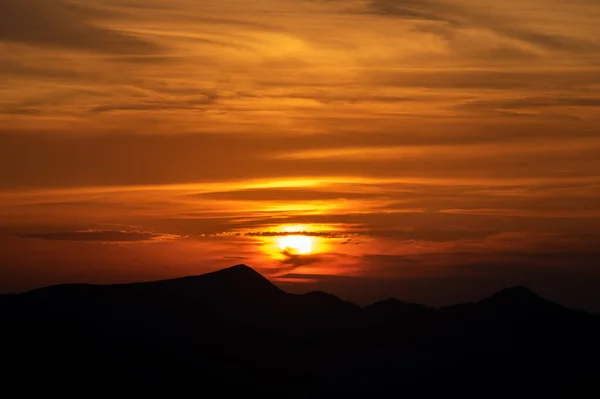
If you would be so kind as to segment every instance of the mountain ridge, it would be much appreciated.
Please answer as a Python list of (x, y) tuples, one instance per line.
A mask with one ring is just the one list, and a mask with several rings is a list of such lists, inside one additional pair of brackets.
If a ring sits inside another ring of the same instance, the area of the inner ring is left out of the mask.
[(73, 284), (53, 286), (0, 298), (0, 342), (9, 344), (0, 346), (3, 362), (11, 366), (3, 379), (23, 391), (43, 386), (46, 391), (80, 395), (79, 384), (110, 392), (182, 394), (215, 389), (224, 397), (252, 393), (264, 398), (366, 397), (395, 394), (444, 394), (451, 391), (480, 394), (491, 386), (512, 390), (528, 388), (537, 393), (576, 392), (595, 392), (597, 370), (584, 367), (600, 357), (600, 318), (569, 309), (542, 298), (521, 286), (505, 289), (477, 302), (436, 309), (391, 298), (361, 307), (324, 292), (288, 294), (247, 265), (239, 265), (202, 275), (139, 283), (104, 285)]
[(0, 297), (11, 297), (26, 295), (47, 290), (95, 288), (123, 288), (137, 286), (151, 286), (182, 283), (187, 284), (197, 283), (202, 284), (217, 281), (238, 285), (245, 285), (244, 279), (252, 279), (254, 284), (261, 284), (263, 289), (267, 286), (269, 290), (295, 296), (319, 296), (323, 298), (335, 298), (346, 303), (352, 304), (364, 309), (385, 306), (398, 308), (414, 306), (432, 309), (443, 309), (461, 306), (488, 303), (494, 303), (517, 304), (521, 302), (536, 301), (542, 301), (565, 307), (560, 304), (542, 297), (525, 286), (511, 286), (494, 293), (478, 301), (436, 307), (403, 301), (397, 298), (387, 298), (362, 306), (357, 305), (350, 301), (343, 300), (335, 295), (322, 291), (311, 291), (299, 294), (289, 293), (278, 287), (267, 278), (253, 268), (245, 264), (238, 264), (229, 267), (202, 274), (139, 282), (108, 284), (74, 283), (51, 285), (19, 293), (0, 294)]

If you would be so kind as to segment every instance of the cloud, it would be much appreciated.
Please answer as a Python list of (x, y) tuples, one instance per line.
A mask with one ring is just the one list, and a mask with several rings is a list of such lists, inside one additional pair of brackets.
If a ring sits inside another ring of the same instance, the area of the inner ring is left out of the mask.
[(210, 199), (219, 199), (239, 201), (312, 201), (326, 200), (347, 199), (359, 199), (374, 198), (374, 193), (337, 191), (333, 190), (331, 191), (318, 189), (304, 188), (268, 188), (266, 189), (258, 188), (256, 189), (248, 189), (225, 191), (218, 191), (205, 193), (193, 194), (194, 197)]
[(107, 243), (139, 242), (158, 241), (170, 241), (180, 238), (179, 236), (167, 234), (160, 234), (143, 231), (130, 231), (108, 230), (84, 230), (80, 231), (47, 233), (33, 234), (23, 234), (19, 236), (21, 238), (60, 241), (71, 241), (86, 242)]
[(447, 14), (454, 14), (455, 9), (450, 5), (437, 1), (433, 0), (367, 0), (368, 12), (384, 15), (390, 15), (400, 17), (406, 19), (410, 19), (430, 21), (439, 21), (448, 23), (452, 23), (454, 19)]
[(314, 237), (329, 238), (348, 238), (357, 235), (353, 233), (344, 232), (326, 231), (296, 231), (294, 232), (251, 232), (245, 233), (245, 236), (254, 237), (272, 237), (293, 236), (297, 236), (297, 235)]
[(600, 73), (596, 70), (582, 70), (575, 73), (569, 70), (558, 70), (524, 71), (507, 68), (502, 70), (471, 69), (467, 70), (457, 70), (449, 69), (432, 71), (426, 70), (409, 71), (401, 70), (382, 73), (371, 77), (372, 82), (384, 85), (397, 85), (412, 88), (428, 88), (448, 90), (457, 89), (473, 89), (507, 91), (519, 89), (536, 90), (548, 90), (559, 87), (572, 89), (577, 88), (593, 87), (594, 82), (600, 77)]
[(365, 270), (365, 278), (429, 278), (433, 277), (446, 278), (461, 278), (504, 279), (535, 278), (543, 281), (546, 276), (572, 274), (579, 275), (596, 274), (594, 269), (600, 258), (600, 251), (576, 251), (565, 248), (565, 251), (552, 251), (550, 242), (546, 249), (515, 251), (509, 252), (508, 248), (488, 249), (483, 252), (461, 252), (427, 253), (407, 255), (363, 255), (358, 260)]
[(289, 272), (301, 267), (306, 266), (313, 265), (319, 263), (324, 260), (325, 256), (321, 255), (300, 255), (292, 253), (288, 251), (283, 251), (282, 254), (285, 257), (279, 261), (280, 265), (278, 272)]
[(0, 108), (0, 113), (12, 115), (39, 115), (43, 113), (43, 111), (37, 108), (17, 107), (15, 108), (10, 108), (2, 110)]
[(69, 2), (62, 0), (1, 0), (0, 5), (0, 40), (39, 46), (48, 46), (113, 54), (141, 54), (154, 53), (158, 51), (158, 46), (129, 34), (95, 25), (94, 20), (113, 15), (105, 11), (89, 6), (76, 6)]
[(314, 91), (308, 91), (304, 92), (294, 92), (282, 94), (262, 94), (251, 92), (236, 92), (234, 98), (239, 99), (273, 99), (277, 100), (286, 99), (311, 100), (323, 104), (353, 104), (376, 103), (387, 103), (394, 104), (426, 102), (433, 99), (429, 96), (384, 95), (378, 94), (368, 91), (358, 94), (352, 94), (342, 95), (330, 92)]
[[(517, 47), (519, 42), (543, 49), (558, 51), (598, 50), (598, 42), (584, 38), (572, 36), (563, 32), (549, 32), (525, 25), (522, 21), (533, 14), (522, 11), (521, 3), (507, 1), (504, 9), (496, 7), (482, 7), (469, 1), (427, 0), (368, 0), (367, 5), (367, 12), (379, 15), (388, 16), (437, 24), (428, 24), (416, 27), (431, 32), (436, 33), (451, 41), (456, 45), (462, 43), (460, 35), (478, 35), (472, 30), (487, 31), (494, 33), (498, 39), (509, 39), (518, 43), (511, 43), (507, 42), (503, 43), (504, 47)], [(548, 11), (541, 6), (541, 2), (537, 2), (537, 15), (545, 16)], [(586, 12), (583, 6), (575, 11)]]
[(600, 98), (596, 97), (576, 97), (570, 96), (560, 97), (548, 96), (546, 97), (533, 97), (515, 98), (491, 100), (472, 100), (456, 105), (454, 109), (474, 112), (506, 110), (511, 111), (518, 111), (545, 108), (554, 108), (561, 109), (574, 107), (579, 108), (596, 108), (600, 107)]
[(326, 281), (334, 282), (347, 281), (352, 281), (359, 282), (365, 278), (360, 276), (340, 275), (322, 274), (300, 273), (288, 273), (278, 277), (278, 279), (295, 280), (303, 281), (307, 280)]
[(91, 112), (95, 113), (99, 113), (117, 111), (158, 111), (181, 110), (204, 110), (204, 106), (214, 104), (217, 97), (213, 94), (206, 94), (197, 98), (189, 99), (181, 99), (169, 101), (141, 101), (136, 103), (126, 104), (103, 105), (91, 109)]

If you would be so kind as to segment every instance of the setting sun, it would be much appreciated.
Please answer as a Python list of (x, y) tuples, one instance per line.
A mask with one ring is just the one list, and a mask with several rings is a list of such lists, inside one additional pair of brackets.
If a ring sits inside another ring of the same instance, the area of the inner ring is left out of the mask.
[(313, 250), (313, 243), (311, 238), (307, 236), (299, 236), (283, 236), (278, 239), (279, 248), (283, 251), (296, 255), (305, 255), (310, 254)]

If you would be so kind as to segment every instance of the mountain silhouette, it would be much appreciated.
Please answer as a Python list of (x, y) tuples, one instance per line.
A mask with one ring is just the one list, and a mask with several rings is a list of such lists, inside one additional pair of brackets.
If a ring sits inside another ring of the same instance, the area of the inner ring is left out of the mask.
[(540, 309), (543, 307), (551, 307), (555, 310), (562, 306), (546, 300), (525, 287), (518, 286), (508, 288), (496, 293), (478, 303), (491, 306), (511, 308), (516, 307), (520, 309), (526, 308), (529, 309)]
[(24, 394), (55, 393), (81, 396), (82, 389), (109, 394), (199, 394), (216, 391), (218, 396), (249, 395), (297, 398), (458, 394), (477, 396), (507, 392), (514, 396), (552, 394), (581, 397), (598, 394), (596, 362), (600, 353), (600, 317), (570, 309), (542, 298), (525, 287), (510, 287), (477, 302), (454, 305), (437, 309), (392, 298), (361, 307), (324, 292), (289, 294), (246, 265), (237, 266), (198, 276), (159, 281), (111, 285), (70, 284), (48, 287), (17, 295), (0, 295), (1, 361), (10, 370), (3, 375), (7, 390), (12, 383)]

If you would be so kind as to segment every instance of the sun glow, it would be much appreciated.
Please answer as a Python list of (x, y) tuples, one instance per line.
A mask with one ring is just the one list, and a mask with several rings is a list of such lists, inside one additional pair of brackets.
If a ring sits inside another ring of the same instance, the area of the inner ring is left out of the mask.
[(279, 237), (278, 240), (279, 247), (281, 251), (296, 255), (306, 255), (312, 253), (313, 249), (313, 241), (311, 237), (298, 235), (292, 235), (288, 236)]
[(282, 261), (286, 261), (293, 257), (314, 256), (324, 254), (330, 251), (333, 243), (327, 236), (327, 232), (332, 231), (337, 231), (337, 227), (332, 225), (316, 224), (281, 224), (283, 225), (273, 226), (268, 232), (259, 232), (256, 239), (262, 243), (263, 251), (272, 259)]

